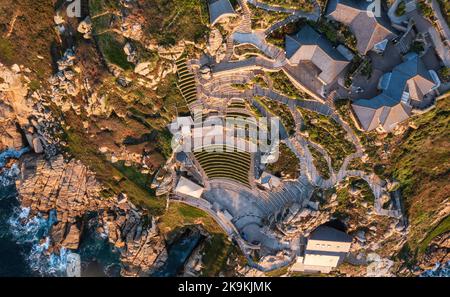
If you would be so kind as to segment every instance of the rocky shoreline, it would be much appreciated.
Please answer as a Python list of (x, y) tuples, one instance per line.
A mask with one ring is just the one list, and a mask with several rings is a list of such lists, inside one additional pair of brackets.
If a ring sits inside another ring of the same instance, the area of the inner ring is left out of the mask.
[[(22, 67), (14, 67), (10, 70), (6, 66), (0, 65), (1, 89), (0, 97), (0, 121), (3, 125), (4, 129), (0, 139), (0, 150), (19, 150), (27, 146), (31, 147), (31, 152), (22, 155), (18, 160), (7, 158), (6, 169), (14, 166), (21, 170), (16, 182), (21, 207), (30, 209), (28, 221), (37, 215), (48, 217), (51, 211), (55, 211), (57, 220), (51, 228), (49, 253), (58, 253), (63, 248), (74, 251), (78, 249), (82, 235), (82, 221), (87, 214), (94, 212), (98, 213), (99, 225), (98, 232), (107, 236), (110, 243), (119, 251), (122, 264), (121, 276), (134, 276), (149, 275), (164, 264), (167, 258), (167, 252), (165, 242), (158, 230), (154, 219), (128, 201), (126, 195), (121, 194), (116, 197), (105, 197), (102, 193), (102, 185), (95, 179), (95, 174), (78, 160), (67, 160), (57, 152), (55, 143), (45, 131), (55, 126), (50, 117), (45, 111), (37, 93), (28, 96), (28, 89), (20, 82), (23, 78), (21, 74)], [(13, 153), (10, 157), (16, 157)]]

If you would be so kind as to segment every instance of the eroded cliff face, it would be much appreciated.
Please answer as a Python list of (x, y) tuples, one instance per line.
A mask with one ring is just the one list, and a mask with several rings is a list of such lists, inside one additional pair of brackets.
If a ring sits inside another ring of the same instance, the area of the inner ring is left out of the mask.
[(15, 184), (22, 207), (30, 208), (30, 218), (38, 214), (48, 216), (52, 210), (56, 212), (57, 222), (52, 226), (50, 234), (51, 245), (48, 252), (57, 254), (63, 247), (74, 251), (78, 249), (82, 235), (82, 222), (88, 213), (97, 212), (100, 227), (97, 231), (107, 236), (109, 241), (119, 252), (123, 265), (121, 273), (125, 276), (148, 275), (163, 264), (168, 257), (164, 240), (160, 235), (154, 220), (150, 219), (143, 211), (137, 208), (122, 195), (118, 197), (101, 195), (102, 186), (97, 180), (94, 173), (78, 160), (67, 160), (56, 150), (53, 135), (57, 126), (49, 111), (45, 107), (45, 103), (38, 92), (31, 93), (23, 82), (27, 80), (26, 69), (17, 65), (10, 68), (0, 64), (0, 144), (0, 151), (18, 151), (26, 147), (30, 147), (29, 153), (25, 154), (18, 160), (10, 159), (5, 168), (15, 166), (21, 170)]
[(28, 144), (23, 139), (21, 131), (26, 132), (27, 138), (33, 146), (33, 140), (38, 147), (39, 138), (36, 132), (38, 124), (36, 118), (39, 113), (31, 97), (27, 97), (28, 89), (22, 82), (25, 77), (20, 74), (21, 69), (17, 64), (10, 69), (0, 63), (0, 124), (3, 129), (0, 129), (0, 151), (8, 149), (13, 149), (17, 150)]
[(422, 258), (419, 262), (419, 267), (424, 270), (428, 270), (433, 268), (438, 263), (444, 264), (450, 262), (450, 232), (445, 232), (445, 233), (434, 238), (427, 248)]
[(137, 276), (150, 274), (164, 263), (167, 257), (167, 253), (164, 241), (160, 235), (154, 221), (148, 218), (142, 211), (138, 209), (122, 195), (118, 197), (104, 197), (100, 195), (102, 188), (95, 178), (95, 174), (79, 161), (75, 160), (66, 161), (61, 154), (47, 160), (41, 155), (27, 155), (20, 159), (21, 174), (16, 183), (22, 207), (29, 207), (31, 215), (40, 214), (49, 214), (51, 210), (56, 210), (57, 222), (51, 229), (51, 246), (50, 251), (57, 252), (62, 247), (73, 250), (78, 249), (82, 232), (82, 220), (88, 213), (97, 212), (100, 226), (97, 231), (103, 233), (120, 253), (123, 266), (121, 275), (128, 276)]

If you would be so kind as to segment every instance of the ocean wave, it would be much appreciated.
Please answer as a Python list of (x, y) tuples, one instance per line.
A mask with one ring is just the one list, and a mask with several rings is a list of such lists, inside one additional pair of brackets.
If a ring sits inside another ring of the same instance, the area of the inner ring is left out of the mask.
[[(0, 175), (0, 188), (5, 188), (10, 186), (14, 184), (20, 173), (20, 169), (18, 168), (17, 164), (13, 164), (11, 167), (11, 168), (4, 170), (3, 171)], [(0, 168), (1, 170), (1, 166)]]
[(24, 148), (18, 150), (10, 149), (5, 150), (1, 152), (0, 153), (0, 168), (4, 167), (8, 159), (12, 158), (16, 159), (20, 158), (23, 154), (29, 151), (29, 149), (28, 147), (24, 147)]
[[(15, 181), (18, 177), (20, 173), (20, 169), (18, 168), (17, 164), (12, 164), (11, 168), (1, 171), (0, 178), (0, 187), (4, 188), (13, 185)], [(0, 171), (5, 166), (7, 161), (12, 158), (17, 159), (21, 157), (25, 153), (29, 151), (28, 146), (19, 150), (8, 149), (0, 152)]]
[(424, 277), (450, 277), (450, 261), (448, 261), (444, 263), (436, 263), (434, 267), (430, 270), (428, 270), (424, 272), (419, 276)]
[(53, 253), (49, 251), (51, 244), (49, 235), (51, 228), (56, 221), (56, 211), (51, 211), (47, 219), (40, 214), (30, 217), (30, 209), (17, 207), (8, 221), (10, 228), (10, 232), (18, 244), (24, 245), (27, 244), (32, 246), (28, 254), (24, 256), (32, 271), (43, 276), (65, 276), (67, 269), (67, 259), (70, 253), (67, 249), (61, 248), (58, 253)]

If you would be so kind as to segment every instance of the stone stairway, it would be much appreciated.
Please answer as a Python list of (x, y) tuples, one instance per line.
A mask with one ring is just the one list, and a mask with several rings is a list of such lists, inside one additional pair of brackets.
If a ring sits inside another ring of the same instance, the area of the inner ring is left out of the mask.
[(251, 33), (252, 29), (251, 24), (251, 12), (248, 6), (247, 1), (248, 0), (238, 0), (243, 12), (242, 20), (237, 29), (236, 28), (236, 32), (245, 33)]
[(307, 201), (310, 197), (313, 191), (313, 187), (305, 177), (301, 177), (298, 181), (288, 181), (284, 183), (282, 187), (271, 192), (262, 192), (261, 198), (262, 206), (264, 209), (266, 214), (269, 214), (275, 217), (278, 214), (283, 212), (287, 208), (291, 206), (295, 203), (302, 205), (304, 201)]

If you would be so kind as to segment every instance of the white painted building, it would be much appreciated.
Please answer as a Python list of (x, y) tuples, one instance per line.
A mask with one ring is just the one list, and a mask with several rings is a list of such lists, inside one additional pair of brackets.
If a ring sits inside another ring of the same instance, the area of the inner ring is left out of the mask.
[(196, 198), (200, 198), (203, 193), (204, 189), (204, 188), (188, 179), (182, 176), (181, 176), (175, 189), (175, 193), (190, 196)]
[(293, 271), (308, 272), (313, 272), (328, 273), (341, 264), (349, 251), (353, 239), (346, 233), (327, 226), (320, 226), (315, 230), (313, 231), (308, 239), (304, 257), (298, 257), (297, 261), (292, 268)]

